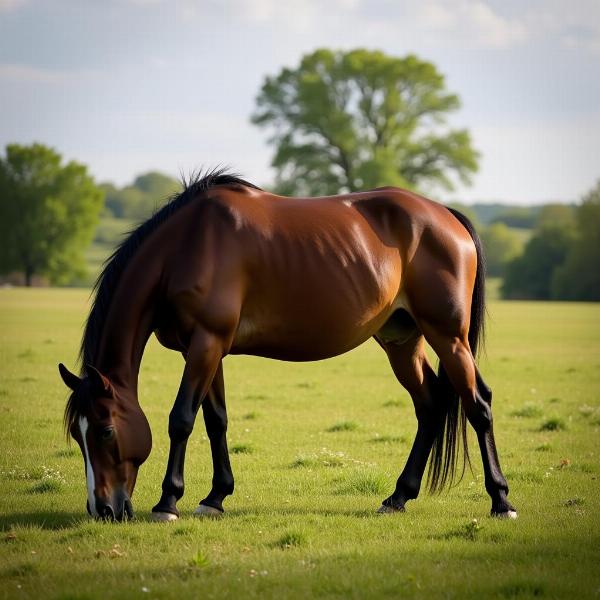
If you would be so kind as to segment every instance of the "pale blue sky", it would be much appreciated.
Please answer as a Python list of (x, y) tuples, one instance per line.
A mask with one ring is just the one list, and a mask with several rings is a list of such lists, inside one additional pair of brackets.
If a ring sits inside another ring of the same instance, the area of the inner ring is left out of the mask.
[(482, 156), (481, 167), (470, 188), (462, 188), (451, 194), (436, 189), (429, 192), (440, 200), (485, 201), (500, 200), (523, 203), (577, 200), (600, 176), (600, 0), (102, 0), (0, 0), (0, 144), (39, 141), (53, 146), (66, 156), (86, 163), (97, 178), (124, 184), (141, 171), (155, 169), (174, 174), (204, 165), (228, 164), (253, 181), (267, 186), (272, 177), (267, 134), (248, 123), (263, 76), (296, 64), (302, 54), (318, 47), (349, 48), (357, 47), (378, 48), (401, 57), (410, 51), (435, 63), (446, 76), (448, 88), (461, 96), (463, 108), (450, 119), (454, 125), (468, 127)]

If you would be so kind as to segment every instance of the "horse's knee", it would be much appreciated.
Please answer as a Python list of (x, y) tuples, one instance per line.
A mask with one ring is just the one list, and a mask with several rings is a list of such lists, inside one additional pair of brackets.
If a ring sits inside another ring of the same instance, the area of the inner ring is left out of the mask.
[(169, 417), (168, 433), (171, 440), (178, 441), (186, 440), (191, 434), (193, 430), (195, 420), (193, 416), (187, 416), (176, 412), (172, 412)]

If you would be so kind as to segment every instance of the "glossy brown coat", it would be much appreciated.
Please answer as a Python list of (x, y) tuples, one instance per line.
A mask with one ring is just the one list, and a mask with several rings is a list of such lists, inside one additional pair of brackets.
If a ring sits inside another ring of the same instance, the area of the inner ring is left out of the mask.
[[(164, 346), (182, 352), (187, 362), (170, 420), (171, 450), (161, 500), (154, 509), (158, 518), (177, 516), (176, 502), (183, 493), (183, 465), (186, 443), (201, 405), (213, 452), (213, 489), (201, 503), (201, 513), (222, 511), (222, 500), (234, 490), (225, 436), (227, 422), (221, 361), (226, 354), (249, 354), (290, 361), (318, 360), (342, 354), (374, 336), (387, 354), (397, 378), (412, 394), (419, 423), (415, 444), (394, 493), (384, 501), (383, 511), (403, 510), (406, 500), (416, 497), (433, 446), (433, 487), (452, 475), (455, 464), (458, 397), (479, 438), (493, 514), (509, 515), (514, 511), (506, 499), (508, 488), (501, 473), (493, 440), (489, 392), (477, 370), (473, 357), (483, 308), (483, 273), (477, 236), (465, 217), (411, 192), (393, 188), (322, 198), (286, 198), (267, 193), (231, 176), (217, 172), (187, 188), (168, 215), (148, 225), (136, 244), (125, 244), (101, 278), (96, 302), (84, 337), (83, 357), (111, 385), (109, 419), (95, 420), (89, 407), (94, 405), (94, 395), (73, 400), (67, 417), (73, 431), (82, 415), (91, 422), (92, 432), (114, 428), (112, 471), (119, 467), (116, 448), (137, 443), (148, 446), (149, 429), (140, 423), (143, 414), (137, 400), (137, 378), (144, 347), (152, 331)], [(110, 490), (103, 490), (97, 501), (119, 519), (127, 512), (114, 500), (131, 494), (138, 464)], [(433, 346), (444, 368), (439, 378), (430, 367), (424, 351), (424, 338)], [(100, 449), (90, 459), (96, 480), (109, 469)], [(75, 393), (82, 386), (62, 376)], [(90, 368), (83, 367), (83, 380), (90, 378)]]

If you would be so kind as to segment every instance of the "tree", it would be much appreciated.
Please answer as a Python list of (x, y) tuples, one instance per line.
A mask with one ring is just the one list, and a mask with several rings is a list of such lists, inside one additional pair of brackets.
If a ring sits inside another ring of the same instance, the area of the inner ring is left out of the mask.
[(23, 271), (26, 284), (31, 286), (33, 275), (45, 275), (54, 283), (60, 283), (84, 272), (84, 262), (83, 251), (91, 241), (103, 202), (103, 195), (87, 172), (87, 168), (73, 161), (63, 166), (61, 156), (54, 150), (39, 144), (28, 146), (13, 144), (6, 146), (6, 156), (0, 159), (0, 237), (2, 241), (0, 259), (0, 272)]
[(272, 163), (277, 172), (276, 181), (278, 192), (289, 194), (330, 194), (389, 185), (418, 188), (428, 185), (440, 185), (447, 189), (453, 189), (453, 174), (465, 183), (477, 168), (478, 153), (472, 148), (467, 130), (451, 130), (446, 124), (446, 115), (459, 107), (459, 98), (445, 90), (444, 78), (433, 65), (412, 55), (402, 58), (388, 56), (381, 52), (361, 49), (345, 52), (321, 49), (303, 57), (298, 68), (281, 70), (275, 77), (267, 77), (257, 98), (252, 121), (259, 126), (272, 128), (271, 142), (277, 147)]
[(106, 194), (106, 206), (115, 217), (136, 219), (140, 220), (148, 218), (157, 207), (163, 204), (166, 199), (182, 187), (177, 180), (158, 172), (148, 172), (137, 177), (133, 184), (120, 189), (109, 183), (105, 183), (101, 186)]
[(571, 228), (576, 225), (575, 210), (572, 205), (560, 204), (546, 204), (541, 207), (537, 215), (535, 224), (536, 228), (542, 228), (546, 226), (550, 226), (563, 225)]
[(492, 219), (490, 223), (502, 223), (509, 227), (525, 229), (532, 229), (536, 226), (537, 210), (532, 207), (524, 207), (510, 206)]
[(552, 290), (555, 299), (573, 300), (600, 301), (600, 295), (600, 180), (586, 196), (576, 212), (577, 228), (577, 237), (569, 250), (563, 265), (558, 268), (554, 274)]
[(526, 244), (523, 254), (512, 261), (507, 265), (505, 278), (502, 287), (502, 294), (504, 298), (513, 299), (530, 299), (547, 300), (552, 298), (552, 283), (555, 269), (564, 262), (573, 240), (574, 234), (572, 229), (560, 225), (558, 226), (546, 226), (535, 233)]
[(523, 247), (523, 243), (517, 234), (512, 231), (503, 223), (495, 223), (482, 230), (481, 235), (481, 239), (485, 250), (487, 273), (489, 276), (498, 277), (503, 275), (507, 264), (521, 254)]

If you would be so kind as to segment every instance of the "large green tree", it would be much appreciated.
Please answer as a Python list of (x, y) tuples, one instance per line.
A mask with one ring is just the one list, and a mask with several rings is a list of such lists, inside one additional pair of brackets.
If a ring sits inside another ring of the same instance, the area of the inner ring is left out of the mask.
[(523, 254), (512, 261), (506, 267), (505, 276), (502, 287), (502, 294), (504, 298), (513, 299), (525, 299), (548, 300), (552, 298), (553, 279), (556, 268), (564, 262), (573, 242), (574, 236), (574, 230), (559, 223), (559, 225), (545, 226), (537, 231), (526, 244)]
[(276, 149), (272, 163), (277, 173), (277, 188), (281, 193), (310, 194), (326, 194), (392, 185), (414, 188), (437, 185), (451, 190), (456, 176), (465, 183), (477, 168), (478, 153), (473, 149), (468, 131), (448, 128), (446, 116), (459, 107), (459, 97), (446, 91), (444, 79), (435, 66), (412, 55), (401, 58), (389, 56), (381, 52), (359, 49), (347, 52), (320, 49), (303, 57), (295, 69), (284, 68), (276, 76), (267, 77), (257, 98), (253, 123), (272, 129), (271, 141)]
[(577, 227), (577, 236), (569, 251), (563, 264), (557, 268), (553, 278), (553, 296), (557, 299), (595, 301), (600, 301), (600, 180), (596, 185), (584, 198), (576, 213)]
[(24, 274), (26, 285), (31, 285), (33, 275), (45, 275), (54, 283), (62, 283), (84, 272), (84, 251), (91, 241), (103, 202), (103, 194), (95, 185), (85, 166), (74, 162), (63, 164), (61, 156), (52, 149), (40, 144), (25, 146), (11, 144), (6, 147), (6, 156), (0, 158), (0, 273), (19, 271)]

